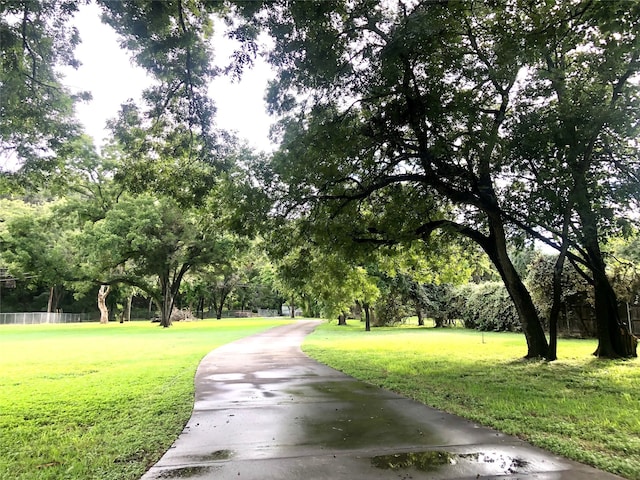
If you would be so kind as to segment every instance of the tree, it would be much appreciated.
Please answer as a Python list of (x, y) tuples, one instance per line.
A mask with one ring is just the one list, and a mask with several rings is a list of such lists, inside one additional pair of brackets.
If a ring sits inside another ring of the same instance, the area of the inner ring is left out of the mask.
[(522, 208), (514, 215), (521, 220), (523, 212), (528, 214), (521, 223), (540, 226), (548, 232), (547, 238), (554, 236), (552, 244), (561, 251), (559, 262), (564, 258), (563, 245), (569, 259), (585, 270), (594, 289), (599, 344), (595, 354), (602, 357), (635, 356), (636, 344), (625, 322), (619, 318), (615, 292), (607, 277), (605, 257), (601, 249), (608, 236), (617, 233), (635, 202), (637, 208), (640, 192), (637, 161), (638, 109), (640, 90), (636, 81), (640, 70), (640, 25), (638, 4), (626, 2), (577, 2), (553, 7), (550, 18), (543, 18), (544, 9), (529, 17), (531, 31), (545, 31), (532, 37), (537, 54), (528, 71), (525, 85), (526, 93), (516, 100), (512, 171), (519, 176), (514, 185), (519, 208), (523, 197), (534, 198), (532, 209)]
[(32, 289), (43, 287), (48, 290), (47, 312), (55, 312), (62, 297), (66, 292), (65, 286), (74, 279), (75, 273), (72, 267), (74, 260), (69, 233), (57, 219), (51, 204), (39, 205), (28, 205), (21, 201), (4, 201), (4, 206), (8, 209), (2, 212), (6, 219), (1, 225), (0, 236), (2, 247), (0, 254), (10, 273), (20, 280), (24, 280)]
[(528, 276), (526, 280), (535, 302), (544, 317), (548, 319), (551, 325), (554, 313), (559, 316), (560, 311), (565, 311), (579, 305), (587, 305), (593, 308), (594, 304), (593, 290), (584, 277), (572, 266), (558, 262), (559, 255), (539, 254), (531, 263)]
[(379, 293), (374, 279), (358, 260), (362, 254), (349, 256), (341, 249), (332, 249), (325, 244), (317, 242), (309, 236), (308, 224), (302, 218), (298, 221), (273, 222), (269, 232), (265, 231), (267, 238), (265, 242), (266, 251), (272, 262), (275, 275), (274, 287), (290, 304), (290, 310), (294, 316), (296, 302), (304, 303), (306, 312), (314, 314), (313, 309), (328, 318), (338, 318), (343, 325), (351, 309), (358, 301), (368, 307), (376, 298)]
[(191, 282), (193, 287), (199, 292), (203, 300), (209, 300), (213, 305), (217, 320), (221, 318), (225, 303), (229, 295), (242, 283), (246, 282), (248, 270), (251, 268), (250, 247), (248, 240), (228, 232), (225, 232), (212, 241), (211, 247), (215, 254), (211, 256), (207, 264), (199, 267), (194, 274)]
[(121, 182), (114, 181), (114, 177), (118, 174), (121, 166), (120, 152), (112, 145), (102, 150), (101, 154), (97, 153), (92, 141), (89, 137), (83, 135), (74, 141), (73, 152), (59, 168), (60, 176), (54, 181), (55, 194), (64, 198), (65, 202), (58, 207), (57, 212), (61, 217), (67, 217), (70, 223), (81, 224), (87, 221), (95, 222), (103, 218), (110, 209), (115, 205), (126, 190), (125, 185)]
[(171, 325), (171, 314), (180, 285), (186, 273), (193, 268), (207, 263), (215, 253), (212, 247), (217, 236), (216, 225), (204, 212), (186, 211), (179, 207), (173, 199), (157, 198), (147, 194), (122, 199), (108, 211), (104, 218), (94, 223), (87, 223), (82, 234), (78, 239), (79, 243), (87, 247), (84, 264), (86, 271), (95, 273), (94, 282), (106, 285), (123, 283), (137, 287), (150, 295), (161, 308), (161, 325), (167, 327)]
[[(219, 156), (228, 137), (213, 128), (214, 106), (208, 95), (209, 81), (219, 72), (211, 66), (210, 39), (213, 31), (211, 15), (223, 8), (222, 2), (172, 0), (163, 2), (129, 0), (117, 2), (98, 0), (105, 21), (120, 35), (123, 47), (130, 51), (135, 62), (142, 67), (157, 81), (144, 92), (143, 106), (129, 102), (124, 105), (121, 117), (111, 124), (126, 153), (129, 168), (143, 176), (146, 169), (158, 174), (163, 169), (153, 167), (152, 156), (166, 157), (168, 151), (189, 172), (187, 159), (192, 162), (196, 160), (210, 164), (223, 163), (224, 155)], [(80, 40), (77, 30), (68, 22), (80, 5), (75, 1), (45, 2), (22, 0), (0, 4), (0, 45), (2, 56), (1, 81), (3, 88), (0, 104), (3, 121), (0, 131), (0, 147), (31, 170), (41, 174), (55, 160), (63, 160), (73, 139), (79, 135), (80, 129), (73, 117), (73, 103), (90, 97), (85, 92), (73, 95), (64, 87), (58, 68), (67, 65), (77, 68), (79, 64), (72, 54)]]
[[(272, 2), (256, 15), (256, 6), (238, 6), (239, 11), (270, 32), (276, 42), (269, 58), (280, 74), (267, 94), (273, 112), (283, 115), (280, 131), (283, 143), (273, 165), (277, 185), (284, 185), (282, 198), (289, 204), (288, 211), (314, 211), (331, 203), (335, 222), (346, 220), (342, 213), (350, 202), (381, 215), (398, 208), (394, 196), (404, 196), (404, 203), (420, 211), (422, 219), (404, 209), (392, 228), (380, 229), (375, 221), (354, 224), (361, 229), (355, 235), (383, 242), (403, 237), (426, 238), (438, 228), (460, 233), (480, 245), (497, 269), (517, 309), (528, 347), (527, 357), (548, 356), (548, 344), (531, 297), (508, 254), (510, 237), (523, 227), (531, 234), (540, 225), (526, 222), (514, 210), (506, 174), (513, 162), (508, 149), (517, 142), (511, 122), (514, 106), (535, 102), (539, 95), (520, 81), (527, 68), (537, 71), (544, 45), (551, 44), (559, 32), (551, 26), (573, 20), (575, 35), (562, 37), (579, 49), (590, 42), (590, 29), (603, 11), (592, 2), (571, 3), (569, 8), (507, 0), (489, 3), (469, 2), (421, 2), (395, 5), (363, 0), (354, 2), (283, 2), (275, 9)], [(628, 46), (627, 27), (624, 23), (619, 30)], [(613, 2), (620, 15), (625, 3)], [(580, 16), (582, 10), (594, 15)], [(561, 114), (561, 105), (552, 107)]]
[(133, 1), (116, 2), (100, 0), (104, 21), (113, 27), (122, 39), (122, 45), (131, 52), (136, 63), (147, 71), (158, 82), (143, 93), (143, 105), (138, 105), (131, 101), (124, 104), (118, 117), (109, 123), (122, 152), (123, 167), (120, 174), (132, 191), (161, 191), (173, 195), (182, 203), (192, 203), (203, 197), (215, 178), (216, 171), (211, 166), (226, 167), (226, 144), (232, 138), (214, 128), (214, 105), (208, 94), (209, 83), (217, 73), (211, 65), (210, 39), (213, 32), (211, 14), (222, 6), (216, 2), (171, 0), (163, 2)]
[[(269, 95), (273, 111), (290, 114), (283, 123), (283, 147), (273, 163), (279, 180), (296, 191), (289, 201), (310, 204), (333, 201), (336, 221), (344, 221), (339, 214), (348, 202), (366, 203), (370, 211), (392, 220), (395, 208), (407, 217), (397, 217), (388, 230), (364, 223), (357, 224), (370, 239), (389, 240), (402, 236), (426, 240), (435, 229), (455, 230), (477, 242), (491, 258), (516, 304), (528, 343), (527, 357), (545, 356), (548, 345), (534, 306), (507, 253), (507, 220), (501, 207), (496, 182), (503, 153), (500, 132), (505, 121), (511, 93), (524, 55), (507, 48), (522, 35), (515, 18), (488, 15), (493, 12), (478, 5), (477, 11), (464, 2), (450, 4), (431, 2), (396, 9), (374, 2), (309, 3), (290, 5), (288, 16), (276, 17), (263, 11), (276, 43), (271, 59), (281, 72)], [(473, 28), (481, 18), (487, 17), (486, 29)], [(502, 35), (490, 36), (494, 30)]]
[(110, 285), (100, 285), (98, 293), (98, 308), (100, 312), (100, 323), (104, 324), (108, 323), (109, 315), (108, 308), (106, 304), (106, 299), (110, 291), (111, 287)]
[(69, 20), (78, 7), (78, 2), (72, 1), (48, 2), (21, 0), (0, 3), (0, 83), (2, 90), (0, 97), (0, 116), (3, 120), (0, 126), (0, 155), (11, 158), (25, 171), (49, 171), (56, 160), (64, 158), (68, 152), (68, 143), (78, 136), (80, 129), (74, 117), (73, 107), (77, 101), (89, 98), (87, 93), (72, 94), (63, 85), (59, 67), (68, 65), (77, 68), (79, 64), (73, 55), (73, 49), (80, 42), (75, 28), (69, 26)]

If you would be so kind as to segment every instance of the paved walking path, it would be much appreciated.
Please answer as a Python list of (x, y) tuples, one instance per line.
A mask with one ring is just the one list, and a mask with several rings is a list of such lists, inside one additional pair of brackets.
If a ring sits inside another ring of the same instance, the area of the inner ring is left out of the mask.
[(620, 478), (565, 459), (536, 448), (520, 440), (433, 409), (395, 394), (358, 381), (308, 358), (299, 348), (303, 339), (320, 322), (302, 320), (228, 344), (213, 351), (204, 358), (196, 374), (196, 398), (192, 417), (173, 447), (143, 476), (143, 480), (174, 479), (302, 480), (453, 479), (469, 479), (492, 478), (554, 480), (611, 480)]

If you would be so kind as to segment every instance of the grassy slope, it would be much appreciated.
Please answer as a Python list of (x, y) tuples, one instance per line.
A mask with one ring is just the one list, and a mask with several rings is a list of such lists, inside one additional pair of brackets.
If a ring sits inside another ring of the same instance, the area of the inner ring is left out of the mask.
[(136, 479), (157, 460), (179, 434), (190, 415), (193, 404), (193, 379), (196, 367), (203, 356), (217, 346), (284, 322), (276, 319), (267, 320), (244, 319), (231, 321), (202, 321), (176, 324), (168, 330), (146, 322), (108, 325), (86, 324), (0, 327), (0, 479)]
[(559, 361), (553, 362), (518, 360), (527, 352), (523, 335), (504, 333), (484, 333), (459, 329), (403, 328), (380, 328), (366, 333), (358, 322), (352, 321), (346, 328), (325, 324), (307, 338), (303, 350), (321, 361), (358, 378), (403, 394), (429, 405), (518, 436), (554, 452), (635, 480), (640, 480), (640, 360), (622, 361), (595, 360), (590, 354), (595, 350), (596, 342), (589, 340), (561, 340), (559, 346)]

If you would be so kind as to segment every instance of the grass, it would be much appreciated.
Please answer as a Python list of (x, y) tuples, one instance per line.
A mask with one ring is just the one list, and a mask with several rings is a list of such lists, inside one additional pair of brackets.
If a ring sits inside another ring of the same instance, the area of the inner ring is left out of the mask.
[(166, 330), (146, 322), (107, 325), (81, 324), (0, 327), (0, 478), (39, 480), (50, 479), (85, 479), (116, 480), (137, 479), (169, 448), (189, 418), (193, 405), (193, 379), (198, 363), (204, 355), (217, 346), (285, 322), (278, 319), (244, 319), (236, 320), (181, 322)]
[(429, 405), (522, 438), (547, 450), (634, 480), (640, 480), (640, 360), (618, 361), (594, 359), (591, 355), (597, 345), (594, 340), (561, 340), (558, 349), (560, 360), (553, 362), (520, 360), (527, 350), (523, 335), (506, 333), (486, 333), (459, 329), (407, 328), (378, 328), (366, 333), (359, 322), (351, 321), (346, 328), (326, 323), (306, 339), (303, 348), (306, 353), (324, 363), (370, 383), (392, 390)]

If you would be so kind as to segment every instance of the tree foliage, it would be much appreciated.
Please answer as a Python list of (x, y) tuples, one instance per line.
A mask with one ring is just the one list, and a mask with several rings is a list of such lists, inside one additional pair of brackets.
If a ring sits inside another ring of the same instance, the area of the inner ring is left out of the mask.
[[(602, 328), (598, 353), (604, 356), (633, 355), (618, 331), (619, 324), (610, 311), (611, 295), (598, 245), (603, 240), (597, 223), (606, 220), (606, 204), (623, 199), (607, 187), (588, 194), (589, 170), (598, 168), (599, 146), (616, 143), (615, 153), (633, 145), (635, 87), (629, 81), (637, 72), (637, 5), (626, 2), (573, 2), (560, 5), (506, 0), (495, 2), (423, 2), (391, 4), (364, 0), (325, 2), (269, 2), (256, 14), (256, 5), (236, 7), (251, 21), (269, 30), (276, 43), (269, 57), (279, 74), (267, 94), (272, 110), (282, 116), (279, 132), (283, 146), (274, 159), (272, 177), (281, 193), (281, 212), (308, 216), (325, 227), (328, 219), (352, 230), (352, 237), (382, 244), (401, 240), (426, 238), (438, 228), (462, 234), (480, 245), (496, 267), (514, 303), (528, 343), (528, 356), (547, 356), (548, 345), (533, 302), (508, 254), (510, 237), (558, 232), (547, 219), (564, 218), (566, 209), (574, 213), (581, 227), (582, 264), (591, 271), (602, 309), (598, 309)], [(528, 215), (518, 188), (520, 176), (529, 176), (527, 204), (550, 217)], [(615, 156), (629, 179), (637, 178), (632, 156)], [(549, 190), (571, 194), (571, 203), (546, 201), (545, 181)], [(633, 182), (617, 182), (618, 191), (628, 191)], [(534, 143), (550, 146), (542, 156)], [(521, 135), (526, 138), (525, 148), (517, 148)], [(543, 175), (527, 175), (534, 168)]]
[(220, 234), (215, 230), (215, 224), (204, 212), (184, 211), (172, 199), (144, 194), (122, 199), (100, 220), (91, 224), (87, 224), (78, 240), (80, 244), (86, 246), (84, 270), (95, 274), (94, 281), (101, 284), (112, 284), (123, 283), (135, 286), (149, 294), (161, 307), (161, 326), (169, 326), (174, 302), (184, 276), (189, 270), (209, 262), (216, 253), (216, 240)]
[[(351, 236), (362, 241), (384, 243), (428, 238), (437, 228), (461, 233), (477, 242), (494, 262), (517, 306), (528, 342), (528, 356), (545, 356), (547, 345), (535, 308), (507, 253), (507, 225), (496, 184), (504, 157), (501, 129), (505, 125), (511, 92), (527, 52), (520, 53), (509, 47), (521, 36), (516, 18), (490, 14), (494, 11), (478, 4), (426, 2), (410, 6), (361, 1), (281, 5), (289, 13), (284, 17), (267, 8), (258, 18), (276, 39), (271, 61), (280, 72), (268, 95), (273, 111), (283, 114), (282, 131), (283, 146), (273, 163), (277, 185), (282, 185), (284, 211), (310, 211), (314, 222), (328, 220), (352, 231)], [(487, 25), (476, 28), (483, 17)]]
[(29, 171), (49, 170), (54, 160), (63, 158), (69, 153), (69, 142), (79, 134), (80, 129), (74, 117), (74, 102), (90, 97), (85, 93), (74, 95), (65, 87), (59, 69), (63, 66), (79, 67), (73, 51), (79, 40), (78, 33), (75, 28), (69, 26), (69, 21), (78, 7), (78, 2), (72, 1), (47, 2), (22, 0), (18, 1), (5, 1), (0, 3), (0, 84), (2, 91), (0, 98), (0, 156), (12, 160), (15, 165)]
[(9, 273), (29, 289), (34, 290), (44, 287), (48, 292), (47, 312), (55, 312), (62, 297), (69, 287), (77, 273), (74, 269), (75, 253), (71, 246), (72, 234), (59, 222), (52, 203), (39, 205), (26, 203), (20, 200), (2, 200), (4, 222), (0, 224), (0, 260)]

